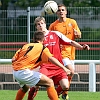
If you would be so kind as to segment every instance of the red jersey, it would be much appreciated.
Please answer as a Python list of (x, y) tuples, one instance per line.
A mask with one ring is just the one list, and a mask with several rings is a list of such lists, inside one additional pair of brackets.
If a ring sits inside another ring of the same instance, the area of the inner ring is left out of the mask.
[[(49, 32), (45, 34), (45, 36), (44, 45), (50, 50), (50, 54), (51, 52), (57, 60), (58, 59), (63, 65), (62, 60), (62, 58), (60, 48), (60, 44), (64, 44), (62, 45), (66, 44), (67, 44), (67, 45), (71, 43), (72, 40), (69, 39), (61, 33), (57, 31), (47, 31)], [(59, 69), (59, 67), (54, 65), (55, 64), (43, 64), (42, 67), (44, 67), (52, 69)]]

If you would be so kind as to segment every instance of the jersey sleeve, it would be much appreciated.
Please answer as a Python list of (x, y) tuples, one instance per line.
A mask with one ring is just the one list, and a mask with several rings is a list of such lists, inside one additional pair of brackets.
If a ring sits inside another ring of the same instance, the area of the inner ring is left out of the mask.
[(48, 48), (45, 48), (42, 53), (41, 60), (42, 58), (42, 63), (49, 63), (49, 59), (48, 61), (49, 57), (52, 57), (53, 56), (50, 52)]
[(15, 54), (12, 59), (12, 62), (17, 60), (19, 57), (19, 53), (21, 49), (19, 49)]
[(74, 25), (73, 28), (78, 31), (78, 32), (81, 36), (81, 32), (76, 21), (74, 19), (73, 21)]
[(71, 42), (72, 40), (68, 38), (64, 35), (58, 31), (54, 31), (55, 34), (59, 37), (60, 43), (61, 44), (66, 45), (71, 44)]
[(53, 28), (53, 24), (54, 23), (50, 24), (49, 29), (50, 30), (55, 30)]

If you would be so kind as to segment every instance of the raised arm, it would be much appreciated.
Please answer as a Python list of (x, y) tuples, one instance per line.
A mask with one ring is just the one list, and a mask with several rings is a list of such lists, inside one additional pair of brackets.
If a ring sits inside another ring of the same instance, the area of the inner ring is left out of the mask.
[(86, 44), (83, 45), (83, 46), (77, 42), (73, 41), (72, 40), (67, 38), (66, 36), (61, 33), (57, 31), (54, 31), (54, 32), (58, 37), (59, 35), (60, 41), (60, 43), (64, 45), (65, 45), (69, 44), (75, 46), (73, 47), (79, 48), (85, 50), (89, 50), (91, 48)]

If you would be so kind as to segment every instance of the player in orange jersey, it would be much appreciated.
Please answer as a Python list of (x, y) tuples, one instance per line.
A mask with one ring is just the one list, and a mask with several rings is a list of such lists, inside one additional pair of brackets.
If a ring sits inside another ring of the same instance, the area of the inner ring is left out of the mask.
[[(70, 18), (68, 18), (66, 17), (67, 13), (66, 6), (63, 4), (59, 4), (58, 6), (58, 10), (56, 14), (57, 14), (58, 18), (57, 20), (50, 25), (49, 30), (51, 30), (58, 31), (62, 33), (68, 38), (72, 40), (75, 40), (75, 38), (81, 38), (81, 33), (79, 28), (75, 20)], [(69, 81), (69, 85), (70, 84), (72, 77), (73, 77), (75, 68), (74, 67), (75, 51), (75, 47), (71, 45), (63, 45), (62, 48), (61, 52), (63, 59), (64, 66), (65, 66), (72, 72), (72, 76), (70, 76), (68, 77)], [(66, 92), (64, 92), (62, 97), (64, 100), (68, 100), (68, 98), (69, 98), (67, 94), (68, 94), (67, 90)], [(60, 91), (60, 86), (59, 89)]]
[(51, 62), (56, 65), (63, 69), (67, 74), (69, 73), (70, 75), (70, 71), (66, 68), (55, 58), (53, 56), (49, 51), (50, 50), (42, 45), (44, 38), (44, 33), (40, 31), (38, 31), (34, 33), (34, 43), (25, 44), (25, 45), (16, 52), (12, 59), (13, 74), (15, 78), (19, 84), (21, 88), (19, 89), (17, 93), (16, 98), (15, 100), (21, 100), (23, 99), (25, 94), (28, 90), (30, 87), (35, 86), (41, 86), (41, 85), (46, 87), (47, 88), (47, 92), (48, 96), (50, 99), (51, 100), (58, 100), (58, 96), (56, 91), (54, 87), (53, 81), (51, 79), (39, 72), (34, 71), (33, 69), (37, 68), (37, 67), (43, 63), (49, 63)]

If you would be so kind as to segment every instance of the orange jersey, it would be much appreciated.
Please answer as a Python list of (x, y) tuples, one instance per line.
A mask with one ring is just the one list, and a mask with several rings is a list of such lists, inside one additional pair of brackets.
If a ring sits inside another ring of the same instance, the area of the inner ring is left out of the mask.
[(52, 54), (50, 53), (48, 48), (44, 48), (43, 50), (43, 45), (39, 43), (30, 43), (25, 45), (16, 52), (12, 59), (12, 65), (14, 70), (18, 70), (29, 69), (33, 69), (37, 67), (42, 63), (48, 63), (48, 58), (52, 56)]
[[(59, 20), (57, 20), (50, 25), (49, 30), (51, 30), (58, 31), (62, 33), (67, 37), (72, 40), (75, 40), (74, 29), (78, 31), (77, 32), (81, 34), (80, 30), (75, 20), (70, 18), (66, 18), (66, 21), (64, 22), (59, 22)], [(70, 59), (70, 60), (74, 60), (75, 58), (75, 47), (74, 47), (70, 45), (63, 45), (61, 52), (63, 58), (67, 58), (66, 57)]]

